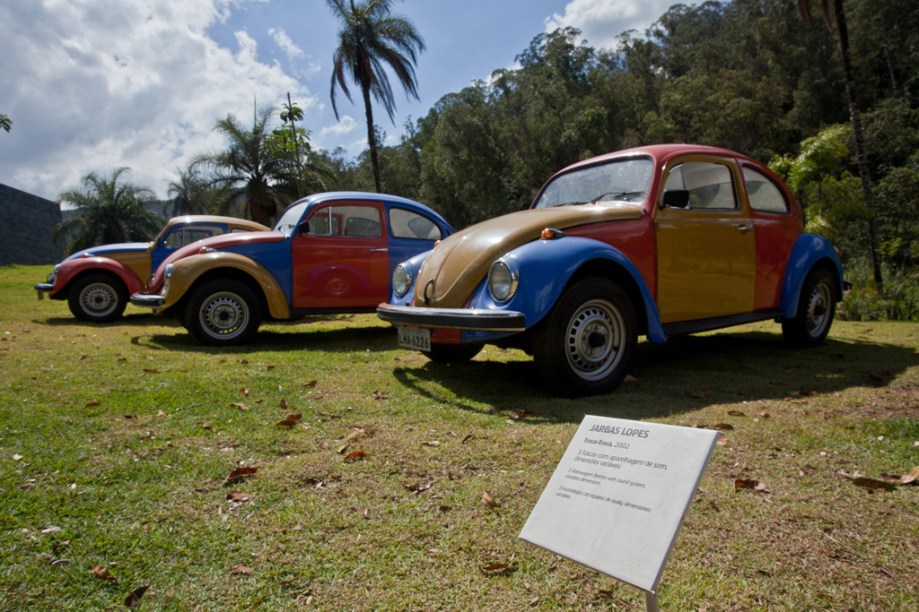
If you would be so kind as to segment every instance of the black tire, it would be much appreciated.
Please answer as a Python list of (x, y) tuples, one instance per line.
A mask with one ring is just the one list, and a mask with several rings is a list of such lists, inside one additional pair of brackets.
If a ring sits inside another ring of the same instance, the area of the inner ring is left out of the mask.
[(799, 300), (796, 316), (782, 321), (783, 338), (788, 347), (801, 348), (815, 346), (823, 343), (828, 335), (835, 313), (835, 281), (833, 276), (828, 270), (820, 268), (812, 272), (804, 282)]
[(251, 288), (242, 282), (230, 279), (208, 281), (194, 291), (186, 305), (184, 314), (181, 320), (193, 337), (203, 344), (214, 346), (226, 346), (243, 344), (249, 341), (256, 333), (261, 321), (261, 316), (259, 300)]
[(434, 362), (443, 364), (460, 363), (464, 363), (473, 359), (483, 348), (483, 344), (462, 344), (454, 345), (432, 344), (430, 351), (425, 353), (430, 360)]
[(114, 321), (120, 318), (126, 308), (128, 300), (128, 293), (124, 284), (118, 277), (104, 273), (93, 273), (77, 279), (69, 290), (68, 297), (68, 306), (73, 315), (79, 320), (98, 323)]
[(534, 338), (533, 354), (537, 366), (543, 378), (554, 392), (564, 396), (577, 396), (610, 392), (623, 381), (634, 357), (637, 343), (637, 326), (634, 306), (624, 291), (613, 282), (600, 278), (590, 278), (577, 282), (562, 295)]

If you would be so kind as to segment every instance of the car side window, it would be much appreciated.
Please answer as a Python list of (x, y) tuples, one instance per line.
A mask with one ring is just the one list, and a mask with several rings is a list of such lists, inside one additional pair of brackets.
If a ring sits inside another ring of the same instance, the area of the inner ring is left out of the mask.
[(179, 228), (171, 232), (165, 239), (164, 243), (167, 248), (176, 249), (200, 240), (223, 233), (221, 229), (217, 227), (207, 226), (195, 226), (193, 227), (187, 227)]
[(382, 226), (380, 212), (378, 208), (371, 206), (349, 205), (333, 205), (321, 209), (312, 215), (309, 221), (309, 234), (320, 236), (333, 236), (377, 238), (382, 236)]
[(438, 240), (443, 237), (440, 228), (429, 218), (416, 212), (401, 208), (394, 207), (389, 210), (389, 221), (390, 231), (393, 237), (400, 238), (432, 240)]
[(757, 170), (749, 167), (743, 167), (744, 179), (750, 203), (752, 209), (760, 212), (785, 213), (789, 212), (789, 204), (781, 190), (765, 175)]
[(685, 162), (672, 168), (665, 183), (665, 191), (676, 191), (681, 190), (689, 192), (689, 209), (713, 209), (730, 210), (739, 208), (729, 167), (723, 164), (708, 162)]

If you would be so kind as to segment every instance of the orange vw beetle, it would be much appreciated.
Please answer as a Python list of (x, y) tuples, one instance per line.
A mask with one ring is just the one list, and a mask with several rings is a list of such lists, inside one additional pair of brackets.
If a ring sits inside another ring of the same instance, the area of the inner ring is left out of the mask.
[(780, 179), (764, 165), (737, 152), (706, 146), (675, 144), (640, 147), (600, 156), (572, 165), (553, 176), (537, 195), (530, 209), (480, 223), (449, 236), (431, 251), (404, 262), (394, 270), (392, 299), (378, 307), (378, 317), (397, 325), (400, 346), (424, 351), (436, 361), (471, 359), (485, 343), (521, 348), (533, 355), (543, 378), (558, 394), (576, 395), (611, 391), (624, 379), (640, 334), (660, 343), (673, 336), (768, 319), (779, 321), (787, 343), (798, 346), (820, 344), (827, 335), (844, 286), (840, 257), (824, 237), (804, 232), (801, 211)]

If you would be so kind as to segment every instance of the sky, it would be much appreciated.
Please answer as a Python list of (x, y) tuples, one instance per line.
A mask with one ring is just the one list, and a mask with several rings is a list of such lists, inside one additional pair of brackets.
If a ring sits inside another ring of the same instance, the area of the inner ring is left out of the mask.
[[(55, 201), (63, 191), (81, 188), (81, 178), (90, 172), (107, 175), (120, 166), (131, 168), (126, 178), (166, 199), (169, 184), (197, 153), (219, 151), (227, 144), (213, 126), (231, 113), (245, 126), (251, 126), (254, 107), (280, 106), (289, 96), (304, 112), (304, 123), (314, 149), (332, 151), (341, 146), (352, 157), (366, 148), (365, 120), (359, 89), (351, 87), (354, 104), (337, 92), (338, 118), (332, 110), (330, 94), (331, 62), (339, 26), (325, 0), (4, 0), (0, 6), (0, 111), (14, 122), (10, 133), (0, 130), (0, 183)], [(423, 117), (440, 98), (490, 76), (495, 69), (511, 68), (537, 35), (565, 26), (578, 27), (587, 43), (597, 48), (613, 48), (618, 35), (630, 29), (643, 33), (675, 0), (394, 0), (391, 13), (410, 20), (427, 46), (417, 59), (416, 71), (420, 100), (408, 98), (392, 76), (397, 112), (393, 123), (382, 108), (374, 107), (376, 123), (387, 133), (387, 144), (397, 144), (407, 122)]]

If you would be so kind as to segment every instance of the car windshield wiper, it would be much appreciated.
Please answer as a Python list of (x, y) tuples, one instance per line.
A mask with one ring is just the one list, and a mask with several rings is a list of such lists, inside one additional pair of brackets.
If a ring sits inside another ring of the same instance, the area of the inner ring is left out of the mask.
[(604, 199), (609, 198), (615, 200), (628, 200), (633, 197), (644, 195), (645, 191), (609, 191), (601, 194), (592, 199), (589, 203), (595, 204)]

